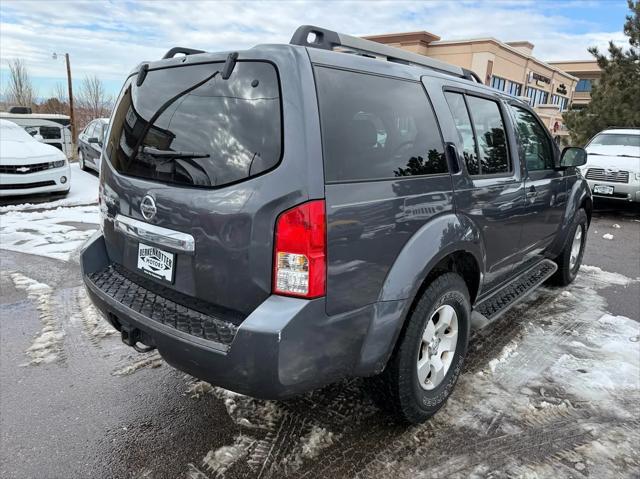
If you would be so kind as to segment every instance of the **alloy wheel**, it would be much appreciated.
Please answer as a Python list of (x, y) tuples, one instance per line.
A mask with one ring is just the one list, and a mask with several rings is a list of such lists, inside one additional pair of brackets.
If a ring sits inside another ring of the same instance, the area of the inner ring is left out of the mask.
[(439, 307), (431, 316), (425, 327), (420, 343), (417, 362), (417, 372), (420, 385), (424, 390), (432, 390), (442, 383), (453, 361), (457, 344), (458, 334), (458, 319), (455, 309), (451, 306), (446, 304)]

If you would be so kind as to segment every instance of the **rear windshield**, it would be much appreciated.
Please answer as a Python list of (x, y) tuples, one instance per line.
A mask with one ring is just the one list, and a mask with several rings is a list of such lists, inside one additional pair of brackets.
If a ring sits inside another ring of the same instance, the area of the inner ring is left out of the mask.
[(220, 73), (225, 63), (213, 63), (155, 70), (150, 70), (141, 86), (136, 85), (137, 76), (131, 77), (123, 89), (114, 113), (112, 126), (105, 149), (105, 155), (118, 173), (167, 183), (200, 187), (217, 187), (246, 179), (272, 169), (280, 160), (282, 145), (280, 88), (275, 67), (267, 62), (237, 62), (230, 79), (223, 80)]

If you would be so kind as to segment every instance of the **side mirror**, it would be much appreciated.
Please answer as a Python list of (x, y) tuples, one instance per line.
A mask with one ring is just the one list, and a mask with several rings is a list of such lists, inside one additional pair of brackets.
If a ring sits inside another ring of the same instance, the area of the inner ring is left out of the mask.
[(564, 169), (573, 167), (577, 167), (585, 165), (587, 161), (587, 152), (583, 148), (577, 147), (567, 147), (563, 149), (561, 156), (559, 168)]
[(100, 142), (100, 140), (96, 137), (91, 137), (86, 141), (91, 144), (99, 144)]
[(40, 142), (44, 142), (44, 137), (41, 135), (37, 133), (36, 133), (32, 135), (34, 139), (35, 139)]

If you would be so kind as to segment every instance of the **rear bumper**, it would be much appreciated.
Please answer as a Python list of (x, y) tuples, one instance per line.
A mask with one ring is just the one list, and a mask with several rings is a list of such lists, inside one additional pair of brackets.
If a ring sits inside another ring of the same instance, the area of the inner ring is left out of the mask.
[[(588, 183), (594, 198), (605, 198), (615, 200), (634, 202), (640, 202), (640, 182), (632, 178), (629, 183), (622, 183), (594, 180), (587, 180)], [(614, 195), (607, 195), (594, 193), (593, 190), (595, 185), (604, 185), (614, 187)]]
[[(370, 347), (363, 347), (369, 328), (378, 308), (372, 305), (341, 315), (327, 317), (324, 299), (306, 300), (271, 295), (234, 330), (235, 334), (228, 344), (203, 339), (157, 322), (149, 317), (122, 304), (97, 286), (90, 276), (109, 265), (103, 236), (98, 232), (86, 244), (81, 255), (81, 264), (85, 285), (91, 299), (114, 326), (141, 331), (145, 343), (156, 346), (164, 359), (174, 367), (213, 384), (240, 393), (266, 399), (280, 399), (293, 396), (348, 376), (370, 374), (379, 363), (377, 355), (371, 359)], [(390, 304), (384, 306), (385, 318), (389, 318)]]
[[(33, 173), (27, 174), (0, 174), (0, 197), (8, 196), (27, 195), (44, 193), (63, 192), (68, 191), (70, 187), (70, 169), (68, 164), (62, 167)], [(63, 184), (61, 180), (63, 176), (67, 179)]]

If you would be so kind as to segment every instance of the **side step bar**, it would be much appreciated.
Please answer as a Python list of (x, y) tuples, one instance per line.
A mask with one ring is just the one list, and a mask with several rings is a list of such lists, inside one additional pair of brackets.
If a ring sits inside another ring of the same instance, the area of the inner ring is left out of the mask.
[(545, 259), (522, 273), (493, 294), (476, 305), (472, 319), (475, 327), (481, 327), (483, 321), (492, 321), (496, 319), (527, 296), (556, 272), (557, 268), (557, 264), (549, 259)]

